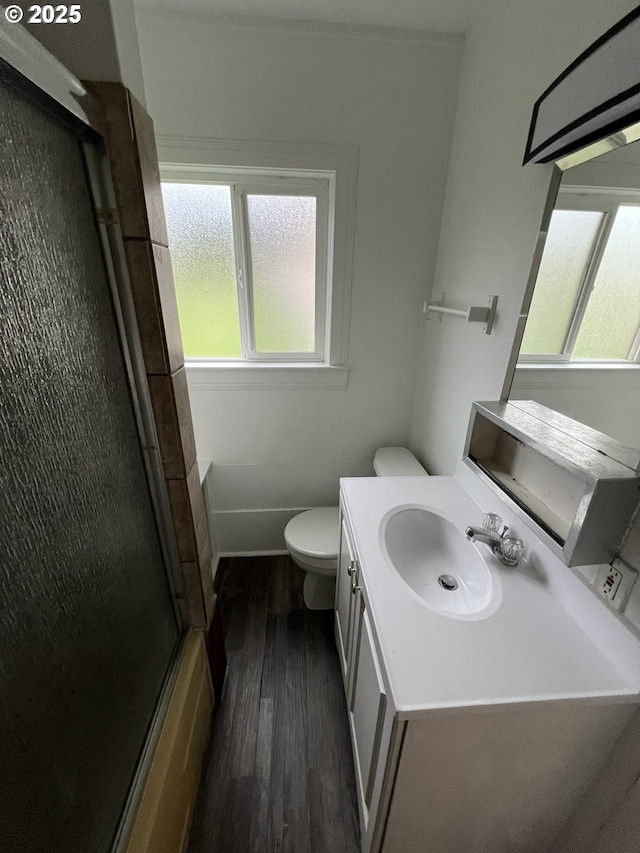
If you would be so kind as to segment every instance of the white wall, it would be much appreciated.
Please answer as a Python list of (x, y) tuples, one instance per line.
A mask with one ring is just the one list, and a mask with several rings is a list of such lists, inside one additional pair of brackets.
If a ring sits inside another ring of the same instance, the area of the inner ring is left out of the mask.
[(129, 88), (141, 104), (145, 106), (145, 94), (140, 57), (133, 0), (91, 0), (81, 6), (82, 17), (80, 23), (52, 25), (40, 24), (26, 25), (27, 29), (61, 62), (77, 77), (82, 80), (120, 82)]
[[(492, 0), (468, 36), (462, 68), (458, 108), (434, 291), (446, 291), (448, 305), (482, 304), (488, 294), (499, 294), (499, 319), (490, 338), (454, 317), (428, 324), (421, 370), (417, 381), (412, 447), (434, 473), (451, 473), (462, 453), (471, 404), (474, 399), (499, 399), (549, 183), (551, 166), (521, 166), (533, 103), (545, 88), (580, 52), (636, 5), (634, 0), (583, 0), (579, 5), (568, 0)], [(558, 843), (557, 851), (580, 851), (630, 853), (637, 850), (637, 801), (638, 755), (627, 739), (577, 810)], [(640, 515), (621, 553), (632, 564), (640, 568)], [(620, 780), (618, 802), (610, 801), (611, 779)]]
[(215, 390), (192, 387), (191, 400), (198, 454), (213, 460), (217, 527), (222, 551), (262, 551), (283, 548), (282, 529), (298, 508), (337, 503), (339, 476), (372, 474), (371, 459), (377, 445), (408, 443), (413, 393), (425, 322), (421, 310), (433, 276), (454, 117), (461, 42), (400, 33), (196, 17), (150, 17), (142, 13), (138, 22), (148, 104), (158, 134), (266, 141), (356, 144), (359, 148), (358, 186), (349, 354), (349, 384), (347, 390)]
[(447, 292), (447, 304), (453, 307), (484, 303), (489, 294), (499, 294), (498, 318), (491, 337), (451, 316), (440, 323), (429, 321), (417, 390), (411, 446), (434, 473), (451, 473), (462, 452), (472, 400), (499, 399), (551, 175), (551, 166), (521, 166), (533, 104), (553, 79), (584, 49), (635, 6), (634, 0), (612, 0), (605, 4), (592, 0), (577, 4), (568, 0), (490, 0), (469, 34), (463, 60), (457, 116), (434, 290)]
[[(499, 294), (498, 319), (489, 338), (475, 326), (466, 325), (454, 317), (427, 324), (422, 364), (417, 380), (411, 447), (433, 473), (451, 473), (462, 454), (472, 400), (499, 399), (549, 185), (552, 166), (535, 165), (521, 166), (533, 104), (551, 81), (591, 43), (634, 7), (632, 0), (613, 0), (605, 5), (593, 0), (583, 0), (579, 14), (570, 0), (539, 0), (535, 5), (524, 0), (491, 0), (468, 35), (462, 66), (456, 124), (433, 293), (446, 292), (449, 306), (482, 304), (488, 294)], [(620, 554), (640, 570), (640, 515)]]

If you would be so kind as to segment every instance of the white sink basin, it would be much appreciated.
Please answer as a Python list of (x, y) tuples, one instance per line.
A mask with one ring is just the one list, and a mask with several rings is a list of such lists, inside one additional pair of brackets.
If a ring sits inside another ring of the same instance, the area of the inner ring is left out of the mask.
[(462, 531), (451, 521), (435, 510), (414, 506), (397, 508), (382, 521), (382, 547), (391, 565), (399, 577), (427, 607), (445, 616), (460, 619), (486, 619), (497, 610), (501, 601), (501, 589), (499, 578), (491, 571), (476, 546), (469, 542)]

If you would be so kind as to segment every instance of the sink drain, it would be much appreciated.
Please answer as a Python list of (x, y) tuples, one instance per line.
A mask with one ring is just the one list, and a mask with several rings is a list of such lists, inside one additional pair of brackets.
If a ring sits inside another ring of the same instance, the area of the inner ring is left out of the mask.
[(441, 587), (448, 591), (452, 591), (458, 588), (458, 583), (454, 577), (448, 574), (444, 574), (438, 577), (438, 582)]

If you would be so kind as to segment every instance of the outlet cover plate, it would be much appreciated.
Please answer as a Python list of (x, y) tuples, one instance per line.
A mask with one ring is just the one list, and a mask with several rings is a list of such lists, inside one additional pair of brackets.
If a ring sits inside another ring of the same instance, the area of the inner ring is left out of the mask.
[(602, 565), (596, 577), (595, 582), (598, 593), (609, 602), (612, 607), (617, 610), (622, 610), (626, 604), (637, 577), (637, 571), (617, 557), (611, 565)]

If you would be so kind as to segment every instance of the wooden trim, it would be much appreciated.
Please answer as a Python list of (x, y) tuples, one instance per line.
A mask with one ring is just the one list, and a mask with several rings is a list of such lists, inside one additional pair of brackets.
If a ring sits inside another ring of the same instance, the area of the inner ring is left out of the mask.
[(203, 633), (192, 629), (185, 639), (177, 679), (135, 816), (130, 836), (126, 846), (126, 853), (183, 853), (186, 847), (200, 776), (201, 764), (207, 742), (214, 700)]

